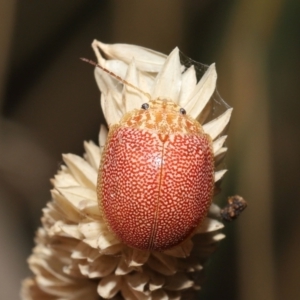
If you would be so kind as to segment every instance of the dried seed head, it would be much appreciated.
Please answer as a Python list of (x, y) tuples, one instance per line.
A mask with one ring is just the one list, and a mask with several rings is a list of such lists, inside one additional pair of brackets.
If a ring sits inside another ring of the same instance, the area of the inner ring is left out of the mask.
[[(200, 262), (204, 262), (224, 235), (220, 232), (224, 226), (218, 219), (220, 215), (219, 208), (211, 203), (209, 217), (205, 217), (200, 226), (195, 229), (193, 235), (177, 246), (163, 252), (151, 251), (141, 251), (128, 246), (110, 232), (98, 207), (96, 190), (97, 174), (107, 135), (106, 129), (102, 125), (99, 137), (100, 148), (91, 142), (85, 142), (84, 147), (86, 152), (83, 158), (75, 155), (69, 154), (63, 156), (65, 164), (52, 181), (53, 186), (52, 199), (43, 211), (42, 226), (37, 232), (36, 245), (28, 262), (35, 276), (23, 281), (22, 300), (55, 299), (157, 299), (190, 299), (184, 291), (192, 292), (199, 289), (198, 274), (202, 269)], [(226, 152), (224, 145), (226, 136), (222, 134), (230, 119), (232, 110), (227, 106), (217, 115), (213, 99), (218, 98), (218, 104), (223, 102), (215, 92), (217, 74), (213, 63), (209, 68), (202, 65), (200, 69), (191, 59), (187, 67), (183, 65), (177, 47), (169, 56), (141, 47), (121, 44), (107, 45), (94, 40), (93, 45), (101, 69), (97, 68), (94, 73), (101, 92), (101, 105), (111, 134), (115, 125), (129, 112), (135, 109), (146, 112), (152, 109), (150, 99), (172, 99), (175, 104), (177, 118), (196, 119), (202, 124), (203, 136), (210, 135), (211, 155), (216, 161), (220, 154)], [(213, 172), (208, 175), (214, 177), (214, 182), (219, 182), (227, 170), (221, 170)], [(143, 183), (144, 178), (140, 178), (142, 191), (147, 190), (149, 183)], [(157, 159), (153, 162), (159, 167), (165, 161)], [(198, 69), (205, 70), (204, 76), (198, 76)], [(112, 71), (116, 76), (109, 75), (103, 68)], [(145, 103), (149, 105), (148, 109), (141, 108)], [(181, 108), (186, 109), (186, 115), (182, 114)], [(102, 57), (100, 52), (104, 53), (109, 59)], [(172, 117), (166, 124), (173, 124)], [(195, 177), (190, 178), (192, 184)], [(187, 131), (195, 129), (188, 127)], [(186, 196), (187, 191), (181, 193)], [(170, 202), (175, 203), (173, 197)]]

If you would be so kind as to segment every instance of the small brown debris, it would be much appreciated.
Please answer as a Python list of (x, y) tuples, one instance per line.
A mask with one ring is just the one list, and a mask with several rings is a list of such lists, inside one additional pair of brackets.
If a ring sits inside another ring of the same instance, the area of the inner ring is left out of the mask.
[(223, 221), (232, 221), (238, 217), (247, 206), (247, 202), (240, 196), (238, 195), (233, 196), (229, 197), (227, 201), (229, 203), (220, 211), (220, 215)]

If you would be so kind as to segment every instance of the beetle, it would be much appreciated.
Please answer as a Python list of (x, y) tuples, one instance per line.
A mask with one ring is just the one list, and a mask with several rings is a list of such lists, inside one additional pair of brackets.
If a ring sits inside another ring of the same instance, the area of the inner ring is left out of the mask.
[[(195, 230), (207, 214), (213, 196), (214, 184), (214, 158), (212, 146), (212, 140), (209, 135), (205, 134), (200, 123), (187, 114), (185, 110), (170, 99), (157, 98), (143, 104), (140, 109), (135, 109), (125, 114), (118, 123), (110, 127), (100, 164), (97, 183), (97, 194), (100, 209), (109, 228), (124, 244), (140, 250), (152, 250), (161, 251), (169, 249), (186, 240)], [(99, 65), (84, 59), (84, 60), (94, 64), (126, 84), (130, 84)]]

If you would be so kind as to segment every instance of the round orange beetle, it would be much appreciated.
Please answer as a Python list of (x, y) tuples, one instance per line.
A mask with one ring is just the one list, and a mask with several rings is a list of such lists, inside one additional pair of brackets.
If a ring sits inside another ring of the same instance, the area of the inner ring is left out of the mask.
[(118, 238), (128, 245), (143, 250), (163, 250), (168, 249), (184, 241), (194, 230), (205, 216), (212, 199), (214, 183), (214, 159), (211, 139), (203, 130), (199, 123), (185, 114), (185, 110), (170, 100), (162, 99), (156, 99), (142, 105), (141, 109), (134, 110), (126, 114), (117, 125), (111, 127), (103, 154), (98, 176), (97, 192), (100, 206), (108, 225)]

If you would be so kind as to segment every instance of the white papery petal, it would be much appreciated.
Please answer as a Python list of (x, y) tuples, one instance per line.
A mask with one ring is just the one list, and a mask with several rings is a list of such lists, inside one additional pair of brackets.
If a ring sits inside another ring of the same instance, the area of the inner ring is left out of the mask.
[(68, 218), (68, 220), (73, 222), (75, 223), (79, 221), (80, 219), (80, 214), (70, 202), (56, 190), (51, 190), (51, 195), (54, 201), (54, 202), (59, 210), (59, 212), (63, 214), (63, 216)]
[(96, 170), (98, 170), (101, 157), (100, 155), (100, 151), (99, 147), (94, 144), (94, 143), (90, 141), (91, 142), (84, 142), (84, 148), (86, 152), (86, 155), (84, 156), (88, 163)]
[[(40, 257), (34, 256), (36, 257), (31, 257), (30, 256), (29, 261), (38, 272), (40, 271), (41, 267), (46, 270), (51, 274), (58, 278), (59, 280), (60, 278), (62, 282), (67, 282), (69, 283), (73, 281), (65, 275), (61, 273), (61, 270), (57, 264), (55, 265), (50, 264), (48, 263), (50, 262), (45, 259), (46, 258), (51, 255), (50, 254), (49, 250), (42, 246), (43, 247), (39, 246), (34, 248), (35, 253), (41, 253), (45, 256)], [(48, 278), (42, 277), (42, 279), (45, 283), (47, 286), (49, 282), (51, 283)], [(46, 273), (45, 276), (47, 276)]]
[(232, 108), (228, 109), (221, 115), (208, 123), (204, 124), (203, 127), (204, 132), (210, 135), (213, 140), (220, 135), (225, 128), (229, 121), (232, 113)]
[(62, 219), (62, 213), (58, 210), (55, 209), (57, 205), (57, 203), (55, 204), (53, 200), (53, 203), (48, 203), (46, 207), (42, 209), (43, 214), (42, 221), (44, 228), (48, 230), (54, 223)]
[(149, 94), (150, 94), (151, 91), (154, 84), (155, 78), (156, 77), (152, 74), (154, 73), (148, 73), (139, 71), (138, 74), (139, 88), (143, 91)]
[(100, 130), (98, 138), (100, 149), (101, 153), (103, 149), (103, 148), (105, 145), (108, 133), (108, 132), (105, 126), (103, 125), (101, 125), (100, 128)]
[(126, 276), (126, 280), (129, 286), (133, 289), (140, 292), (143, 292), (147, 283), (149, 282), (149, 277), (144, 273), (139, 273), (135, 272)]
[(90, 201), (92, 204), (97, 205), (97, 198), (95, 190), (88, 189), (83, 187), (68, 187), (66, 188), (57, 188), (57, 189), (66, 200), (70, 202), (73, 207), (79, 210), (83, 208), (82, 204), (87, 202)]
[(90, 248), (87, 244), (81, 241), (81, 242), (78, 243), (75, 248), (72, 249), (71, 258), (83, 260), (89, 258), (89, 261), (93, 261), (99, 257), (101, 256), (101, 255), (97, 249)]
[[(123, 91), (122, 90), (122, 84), (119, 80), (112, 76), (107, 73), (101, 69), (97, 67), (96, 67), (94, 72), (96, 81), (102, 93), (106, 93), (111, 89), (116, 90), (119, 92)], [(101, 59), (102, 63), (101, 64), (98, 60), (99, 65), (105, 68), (116, 75), (122, 78), (124, 78), (126, 74), (127, 70), (127, 65), (124, 63), (120, 61), (114, 61), (106, 60), (103, 58)]]
[(114, 257), (103, 255), (101, 256), (91, 263), (86, 262), (86, 264), (85, 265), (81, 264), (79, 265), (81, 273), (86, 276), (90, 278), (101, 278), (107, 276), (113, 272), (117, 264), (117, 260)]
[(137, 249), (132, 248), (128, 248), (126, 252), (124, 254), (128, 263), (129, 266), (133, 267), (137, 267), (145, 264), (147, 261), (150, 255), (150, 251), (141, 251)]
[(80, 240), (78, 239), (82, 239), (83, 236), (82, 235), (78, 230), (78, 226), (76, 225), (57, 224), (54, 224), (58, 226), (53, 227), (57, 230), (55, 233), (55, 234), (59, 234), (64, 233), (65, 235), (66, 236), (74, 238)]
[(63, 159), (66, 164), (69, 168), (71, 172), (74, 177), (82, 186), (87, 187), (93, 189), (95, 188), (97, 179), (97, 174), (95, 170), (82, 158), (76, 155), (72, 154), (63, 154)]
[(221, 209), (220, 208), (219, 206), (214, 203), (213, 202), (210, 206), (208, 216), (213, 218), (215, 219), (219, 218)]
[(215, 182), (219, 181), (225, 174), (227, 171), (225, 168), (224, 170), (216, 171), (214, 177)]
[(219, 150), (223, 145), (227, 137), (227, 135), (223, 135), (225, 136), (222, 136), (217, 139), (213, 142), (213, 148), (214, 156), (216, 156), (216, 155)]
[(117, 93), (116, 92), (112, 90), (107, 92), (109, 93), (105, 94), (101, 94), (101, 104), (105, 117), (106, 121), (109, 127), (110, 126), (116, 124), (117, 124), (123, 115), (125, 111), (125, 106), (123, 106), (121, 98), (121, 94)]
[(148, 264), (151, 269), (165, 275), (172, 275), (176, 273), (177, 269), (176, 260), (174, 257), (168, 256), (162, 253), (155, 252), (154, 251), (150, 257), (149, 256)]
[(217, 73), (216, 74), (215, 64), (210, 65), (210, 66), (202, 77), (186, 102), (185, 108), (188, 114), (192, 116), (192, 117), (196, 119), (200, 114), (210, 99), (216, 87)]
[(108, 276), (102, 279), (99, 284), (97, 290), (99, 295), (105, 299), (110, 299), (116, 295), (120, 289), (121, 287), (121, 281), (122, 281), (121, 277), (120, 277), (113, 275), (108, 275)]
[(141, 71), (152, 72), (159, 72), (167, 57), (167, 56), (159, 52), (153, 50), (138, 46), (134, 45), (122, 44), (105, 44), (96, 40), (94, 40), (92, 44), (93, 50), (94, 48), (95, 53), (99, 52), (98, 47), (110, 58), (114, 58), (123, 61), (128, 64), (131, 62), (132, 58), (135, 58), (137, 66)]
[(104, 230), (103, 226), (104, 225), (99, 222), (90, 222), (86, 223), (83, 223), (79, 224), (78, 228), (81, 233), (83, 234), (84, 238), (84, 242), (91, 246), (93, 248), (97, 248), (98, 246), (98, 241), (99, 235), (101, 235)]
[(216, 231), (221, 229), (224, 228), (224, 225), (220, 222), (214, 219), (209, 218), (205, 218), (204, 220), (197, 229), (197, 233), (202, 234), (200, 233), (204, 233)]
[[(149, 97), (148, 99), (144, 94), (128, 85), (125, 84), (123, 90), (123, 102), (125, 107), (125, 111), (129, 112), (135, 109), (140, 109), (141, 105), (144, 103), (149, 101)], [(138, 74), (135, 64), (134, 58), (128, 67), (127, 73), (125, 79), (125, 80), (131, 84), (137, 87), (139, 87)]]
[(182, 81), (180, 94), (178, 103), (181, 107), (185, 108), (185, 107), (187, 104), (189, 98), (195, 87), (197, 83), (197, 82), (196, 74), (194, 66), (191, 66), (182, 76)]
[(128, 266), (128, 264), (125, 258), (123, 257), (122, 256), (117, 267), (115, 270), (115, 275), (122, 276), (126, 275), (127, 274), (137, 270), (142, 271), (141, 268), (133, 267)]
[(165, 284), (165, 280), (166, 280), (165, 276), (162, 275), (157, 272), (150, 270), (148, 270), (147, 273), (150, 278), (149, 283), (149, 290), (152, 291), (159, 289)]
[(118, 244), (120, 244), (120, 242), (111, 232), (107, 231), (103, 231), (101, 235), (98, 238), (98, 245), (99, 249), (103, 250)]
[(170, 99), (177, 103), (178, 103), (178, 100), (181, 87), (181, 66), (179, 56), (179, 49), (176, 47), (171, 53), (168, 57), (165, 63), (156, 78), (151, 95), (153, 99), (160, 98)]
[[(95, 69), (95, 75), (96, 81), (101, 91), (101, 106), (108, 125), (117, 123), (125, 112), (125, 107), (122, 101), (121, 93), (123, 88), (123, 84), (118, 80), (97, 67)], [(99, 54), (98, 61), (100, 65), (106, 68), (121, 78), (124, 78), (127, 71), (127, 66), (125, 63), (118, 61), (107, 61)]]
[(59, 172), (61, 173), (56, 174), (54, 178), (55, 179), (51, 179), (51, 183), (55, 186), (53, 187), (63, 187), (76, 186), (80, 186), (80, 184), (74, 178), (70, 173), (63, 172)]
[(79, 208), (83, 215), (87, 217), (88, 219), (99, 220), (97, 221), (102, 220), (102, 216), (99, 211), (99, 207), (97, 203), (94, 203), (83, 200), (82, 202), (81, 200), (80, 206)]
[(214, 235), (213, 239), (215, 242), (219, 242), (220, 241), (226, 237), (223, 233), (219, 233), (219, 234)]
[(220, 156), (225, 154), (226, 151), (227, 153), (228, 148), (227, 147), (223, 147), (219, 149), (215, 154), (215, 158), (221, 157)]

